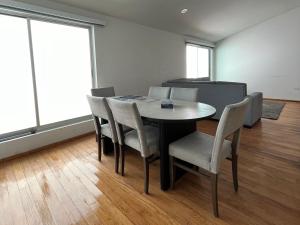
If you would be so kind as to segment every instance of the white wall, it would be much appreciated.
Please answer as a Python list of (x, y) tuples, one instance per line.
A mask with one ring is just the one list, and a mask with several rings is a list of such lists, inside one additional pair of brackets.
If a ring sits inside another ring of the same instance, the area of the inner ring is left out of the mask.
[(216, 49), (216, 74), (217, 80), (233, 81), (244, 82), (248, 84), (248, 92), (258, 91), (262, 91), (265, 97), (270, 98), (294, 100), (300, 100), (300, 8), (296, 8), (280, 16), (271, 19), (228, 38), (218, 43)]
[[(185, 73), (185, 45), (183, 36), (124, 21), (114, 18), (96, 14), (83, 10), (43, 0), (25, 0), (24, 2), (59, 10), (86, 16), (103, 19), (107, 22), (107, 27), (95, 27), (95, 36), (97, 67), (98, 75), (97, 77), (99, 86), (114, 86), (117, 95), (132, 94), (146, 94), (150, 85), (159, 85), (166, 80), (182, 77)], [(60, 141), (92, 131), (94, 129), (91, 121), (83, 123), (61, 128), (38, 134), (35, 134), (21, 138), (0, 143), (0, 159), (24, 152)]]
[(184, 76), (185, 72), (185, 48), (184, 37), (182, 36), (151, 28), (127, 22), (109, 17), (107, 26), (103, 28), (98, 28), (96, 32), (96, 48), (97, 56), (98, 84), (101, 86), (114, 86), (116, 90), (117, 94), (146, 94), (150, 85), (159, 85), (164, 81)]

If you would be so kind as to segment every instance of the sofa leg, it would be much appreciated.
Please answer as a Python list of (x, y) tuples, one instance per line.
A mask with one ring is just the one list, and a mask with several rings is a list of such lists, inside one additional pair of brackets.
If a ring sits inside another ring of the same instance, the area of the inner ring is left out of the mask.
[(261, 121), (261, 118), (259, 118), (256, 122), (251, 125), (243, 125), (243, 127), (250, 129), (252, 128)]

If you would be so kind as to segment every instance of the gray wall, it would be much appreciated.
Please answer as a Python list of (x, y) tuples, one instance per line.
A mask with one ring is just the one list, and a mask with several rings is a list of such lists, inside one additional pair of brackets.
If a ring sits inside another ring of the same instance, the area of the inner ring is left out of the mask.
[(300, 100), (300, 8), (297, 8), (282, 15), (278, 16), (230, 37), (222, 41), (217, 44), (215, 57), (216, 61), (216, 76), (217, 80), (221, 80), (243, 82), (247, 83), (249, 92), (256, 91), (262, 91), (265, 97), (272, 98), (294, 100)]

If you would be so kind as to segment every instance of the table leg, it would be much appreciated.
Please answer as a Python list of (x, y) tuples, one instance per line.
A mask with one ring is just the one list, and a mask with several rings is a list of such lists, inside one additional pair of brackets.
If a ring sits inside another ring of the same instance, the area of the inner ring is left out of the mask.
[(169, 165), (169, 161), (168, 144), (166, 130), (166, 126), (162, 121), (159, 125), (159, 140), (160, 160), (160, 182), (161, 188), (162, 190), (166, 190), (169, 188), (170, 184)]
[(195, 120), (190, 122), (174, 123), (169, 123), (159, 122), (159, 139), (160, 161), (160, 173), (161, 189), (163, 190), (167, 190), (170, 186), (169, 162), (169, 151), (168, 147), (170, 143), (181, 138), (182, 137), (187, 135), (195, 131), (196, 129), (196, 124)]
[(114, 147), (111, 139), (107, 137), (104, 137), (103, 140), (103, 144), (102, 146), (103, 150), (103, 154), (108, 155), (106, 154), (113, 153)]
[[(103, 144), (102, 146), (103, 154), (107, 155), (108, 154), (113, 152), (114, 148), (113, 144), (111, 139), (107, 137), (104, 137), (102, 140), (102, 144)], [(104, 124), (108, 123), (108, 121), (104, 119), (100, 119), (102, 120), (98, 122), (98, 124), (99, 128), (97, 129), (101, 130), (100, 128), (100, 124)]]

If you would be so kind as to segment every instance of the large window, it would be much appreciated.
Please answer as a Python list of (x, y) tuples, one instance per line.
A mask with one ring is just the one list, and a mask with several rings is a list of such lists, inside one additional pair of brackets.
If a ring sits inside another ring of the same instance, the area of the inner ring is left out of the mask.
[(86, 99), (86, 94), (89, 93), (92, 83), (90, 54), (89, 31), (88, 29), (81, 28), (51, 23), (38, 21), (32, 21), (31, 26), (36, 79), (40, 124), (43, 125), (87, 115), (91, 112)]
[(1, 62), (0, 71), (0, 134), (8, 133), (19, 130), (22, 130), (36, 126), (36, 121), (34, 97), (30, 56), (27, 25), (26, 20), (21, 18), (8, 16), (0, 15), (0, 64)]
[(68, 25), (64, 24), (37, 20), (7, 15), (0, 15), (0, 60), (1, 64), (0, 71), (0, 141), (4, 139), (23, 134), (27, 132), (34, 132), (56, 126), (82, 120), (89, 118), (90, 111), (86, 99), (86, 95), (92, 86), (92, 72), (90, 44), (90, 32), (89, 27)]
[(211, 49), (206, 47), (199, 46), (192, 44), (187, 44), (186, 47), (186, 74), (187, 78), (210, 78), (211, 64), (210, 60), (211, 56)]

